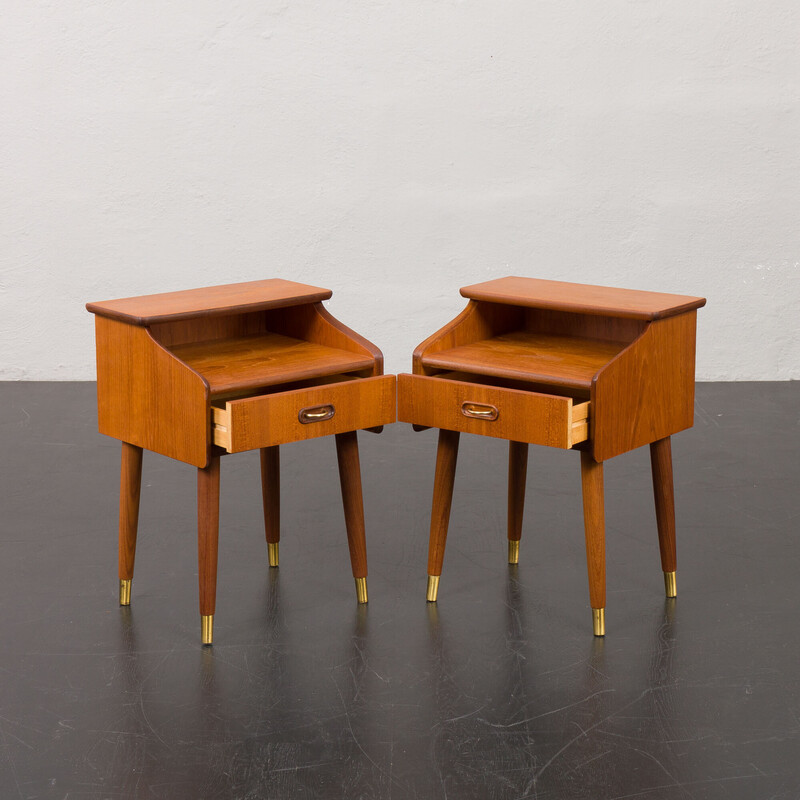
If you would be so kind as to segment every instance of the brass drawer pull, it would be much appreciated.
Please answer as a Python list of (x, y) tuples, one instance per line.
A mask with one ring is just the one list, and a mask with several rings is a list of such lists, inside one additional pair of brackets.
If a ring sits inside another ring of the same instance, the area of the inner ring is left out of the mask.
[(461, 410), (462, 414), (467, 417), (492, 421), (497, 419), (499, 414), (497, 407), (487, 404), (476, 403), (468, 401), (462, 403)]
[(331, 404), (305, 408), (300, 410), (298, 414), (299, 423), (306, 424), (327, 420), (333, 417), (335, 413), (335, 407)]

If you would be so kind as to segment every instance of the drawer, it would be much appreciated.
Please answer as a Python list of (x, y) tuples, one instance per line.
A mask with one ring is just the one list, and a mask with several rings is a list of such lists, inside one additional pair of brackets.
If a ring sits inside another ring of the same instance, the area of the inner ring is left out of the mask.
[(401, 374), (398, 378), (398, 420), (426, 427), (433, 427), (567, 449), (589, 438), (589, 402), (575, 403), (572, 398), (428, 376)]
[(229, 452), (233, 453), (393, 423), (396, 419), (396, 379), (394, 374), (327, 384), (312, 387), (237, 399), (226, 402), (224, 408), (212, 407), (212, 442)]

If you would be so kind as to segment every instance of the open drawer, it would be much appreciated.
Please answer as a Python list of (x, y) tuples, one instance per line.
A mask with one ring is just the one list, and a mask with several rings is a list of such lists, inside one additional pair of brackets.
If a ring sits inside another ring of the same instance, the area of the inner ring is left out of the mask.
[(402, 374), (398, 376), (398, 420), (421, 426), (457, 431), (567, 449), (589, 438), (589, 401), (575, 403), (573, 398), (430, 376)]
[(347, 380), (288, 391), (269, 393), (226, 401), (224, 407), (212, 406), (212, 442), (231, 453), (390, 424), (396, 420), (396, 380), (394, 374), (367, 378)]

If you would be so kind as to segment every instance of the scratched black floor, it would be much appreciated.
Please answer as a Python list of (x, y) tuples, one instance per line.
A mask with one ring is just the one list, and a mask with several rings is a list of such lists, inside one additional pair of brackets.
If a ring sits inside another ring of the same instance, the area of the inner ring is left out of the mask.
[(425, 604), (425, 566), (436, 434), (400, 425), (360, 437), (370, 564), (370, 606), (357, 608), (348, 559), (332, 440), (283, 447), (283, 533), (280, 570), (267, 568), (255, 453), (223, 460), (219, 585), (213, 650), (199, 646), (193, 468), (147, 453), (132, 608), (117, 606), (116, 532), (119, 444), (97, 434), (93, 384), (0, 384), (2, 407), (0, 614), (0, 798), (371, 798), (572, 798), (713, 799), (800, 798), (800, 549), (798, 531), (800, 383), (699, 385), (695, 428), (673, 438), (679, 541), (678, 600), (664, 601), (646, 449), (618, 458), (606, 467), (608, 577), (607, 638), (593, 639), (588, 604), (577, 454), (531, 447), (525, 526), (519, 568), (505, 564), (505, 442), (463, 436), (439, 606)]

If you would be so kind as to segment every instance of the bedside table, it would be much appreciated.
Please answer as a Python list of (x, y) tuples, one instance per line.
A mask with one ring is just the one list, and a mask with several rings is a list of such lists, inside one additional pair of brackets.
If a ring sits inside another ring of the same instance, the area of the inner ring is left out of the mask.
[(440, 428), (434, 485), (429, 551), (427, 600), (436, 602), (445, 548), (460, 432), (509, 439), (508, 542), (509, 563), (518, 563), (529, 443), (580, 450), (586, 549), (594, 635), (605, 635), (605, 550), (603, 461), (643, 445), (650, 445), (659, 544), (667, 597), (676, 596), (676, 548), (670, 436), (693, 425), (696, 309), (706, 304), (703, 298), (513, 277), (507, 277), (463, 288), (460, 293), (470, 301), (459, 316), (420, 345), (413, 355), (413, 374), (398, 375), (398, 419), (419, 428)]
[(120, 604), (130, 604), (136, 542), (143, 449), (148, 449), (198, 468), (198, 541), (201, 635), (203, 644), (212, 644), (216, 589), (219, 512), (220, 455), (260, 448), (265, 527), (270, 566), (279, 566), (279, 445), (327, 435), (335, 435), (348, 541), (358, 602), (367, 602), (367, 564), (357, 429), (374, 429), (395, 421), (395, 376), (383, 374), (383, 356), (375, 346), (334, 319), (321, 304), (333, 294), (330, 290), (279, 279), (273, 279), (93, 303), (86, 306), (96, 317), (98, 416), (100, 432), (122, 440), (119, 540)]

